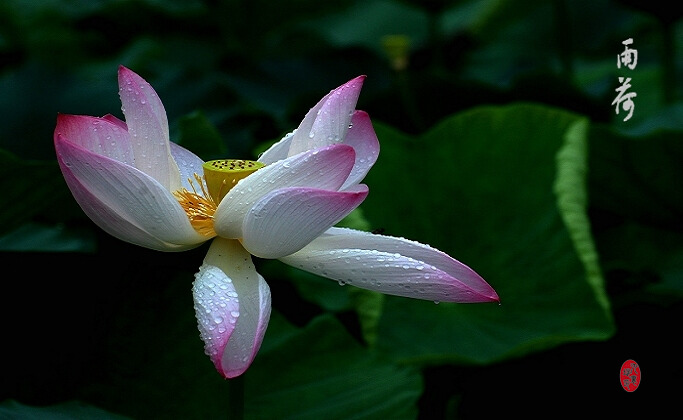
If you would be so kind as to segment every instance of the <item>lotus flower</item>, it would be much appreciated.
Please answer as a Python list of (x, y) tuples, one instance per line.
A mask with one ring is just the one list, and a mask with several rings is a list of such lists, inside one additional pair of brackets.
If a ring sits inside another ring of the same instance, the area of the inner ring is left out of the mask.
[(475, 271), (438, 250), (411, 240), (332, 227), (360, 204), (368, 194), (368, 187), (360, 183), (378, 158), (379, 144), (367, 112), (354, 110), (365, 77), (357, 77), (327, 94), (307, 113), (299, 127), (268, 149), (257, 161), (225, 160), (205, 162), (189, 151), (170, 141), (166, 111), (152, 87), (133, 71), (121, 66), (117, 75), (125, 123), (112, 115), (96, 117), (59, 114), (54, 139), (58, 162), (72, 194), (85, 213), (102, 229), (121, 240), (161, 251), (185, 251), (212, 239), (206, 258), (195, 277), (193, 292), (198, 326), (205, 350), (219, 373), (226, 378), (238, 377), (250, 366), (262, 342), (270, 315), (271, 299), (269, 287), (252, 263), (251, 255), (280, 260), (284, 263), (340, 282), (389, 294), (445, 302), (497, 302), (497, 294)]

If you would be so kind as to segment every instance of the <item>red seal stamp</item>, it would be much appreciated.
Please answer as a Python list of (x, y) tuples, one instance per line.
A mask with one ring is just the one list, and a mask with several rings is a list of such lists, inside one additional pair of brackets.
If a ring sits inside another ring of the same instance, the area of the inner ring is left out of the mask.
[(621, 367), (620, 374), (620, 380), (621, 384), (625, 391), (629, 392), (633, 392), (639, 387), (641, 380), (641, 372), (638, 364), (633, 360), (629, 359), (624, 362)]

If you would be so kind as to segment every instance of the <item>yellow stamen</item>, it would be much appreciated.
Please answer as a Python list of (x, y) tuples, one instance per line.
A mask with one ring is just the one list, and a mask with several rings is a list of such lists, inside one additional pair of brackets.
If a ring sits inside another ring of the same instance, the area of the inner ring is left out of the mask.
[[(178, 200), (181, 206), (188, 216), (191, 225), (199, 234), (209, 237), (216, 236), (213, 217), (218, 205), (223, 198), (237, 182), (266, 165), (260, 162), (244, 160), (215, 160), (203, 163), (204, 177), (194, 174), (195, 180), (188, 179), (192, 192), (184, 188), (173, 192), (174, 197)], [(198, 192), (194, 185), (195, 181), (199, 185), (200, 191)]]
[(208, 191), (215, 203), (219, 203), (223, 198), (238, 182), (257, 170), (265, 166), (263, 163), (255, 161), (230, 159), (228, 160), (217, 160), (209, 161), (203, 164), (204, 174)]
[(217, 206), (211, 195), (209, 195), (204, 185), (204, 179), (195, 173), (194, 176), (195, 180), (199, 186), (201, 191), (199, 194), (195, 188), (194, 183), (191, 179), (188, 179), (193, 192), (191, 192), (184, 188), (180, 190), (173, 192), (173, 194), (187, 214), (191, 225), (199, 234), (209, 237), (217, 236), (214, 230), (213, 216), (216, 210)]

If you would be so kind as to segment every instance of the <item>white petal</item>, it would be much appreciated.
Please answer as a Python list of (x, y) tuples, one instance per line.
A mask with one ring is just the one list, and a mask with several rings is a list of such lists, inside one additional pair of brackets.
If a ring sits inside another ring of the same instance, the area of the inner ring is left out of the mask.
[(237, 183), (224, 198), (219, 205), (214, 216), (214, 229), (218, 235), (227, 238), (242, 238), (243, 219), (255, 203), (267, 194), (277, 189), (292, 187), (308, 187), (337, 191), (347, 178), (353, 166), (355, 159), (355, 153), (352, 147), (344, 145), (334, 145), (323, 148), (305, 152), (267, 166), (259, 170)]
[(316, 148), (343, 142), (364, 81), (365, 76), (359, 76), (332, 91), (318, 102), (306, 115), (294, 134), (289, 152), (289, 156)]
[(180, 180), (183, 187), (189, 191), (192, 191), (192, 186), (190, 183), (190, 179), (196, 188), (199, 188), (193, 175), (196, 174), (202, 177), (203, 171), (203, 160), (190, 151), (172, 142), (171, 143), (171, 152), (180, 172)]
[(147, 174), (168, 189), (172, 191), (180, 188), (180, 175), (177, 167), (171, 155), (168, 123), (166, 113), (162, 103), (154, 89), (147, 82), (134, 72), (120, 65), (118, 74), (119, 84), (119, 92), (130, 138), (135, 161), (135, 167)]
[(112, 159), (134, 166), (134, 158), (129, 136), (125, 124), (109, 119), (78, 115), (59, 114), (57, 121), (57, 125), (55, 129), (55, 136), (60, 135), (70, 142), (78, 145), (94, 153), (106, 156)]
[(130, 221), (122, 217), (115, 211), (110, 208), (87, 190), (78, 180), (63, 169), (66, 182), (74, 197), (84, 212), (93, 222), (110, 235), (126, 242), (152, 249), (162, 251), (182, 251), (196, 247), (200, 243), (182, 245), (167, 243), (151, 235), (134, 224)]
[(195, 280), (192, 288), (195, 313), (201, 338), (204, 343), (205, 352), (209, 357), (218, 371), (223, 374), (222, 361), (225, 348), (235, 328), (239, 315), (239, 299), (231, 278), (226, 275), (220, 268), (207, 264), (203, 264), (195, 275)]
[(235, 377), (244, 373), (254, 360), (261, 346), (268, 324), (271, 313), (271, 294), (268, 284), (262, 276), (257, 273), (257, 281), (251, 281), (237, 284), (238, 295), (240, 296), (240, 314), (236, 329), (231, 340), (229, 340), (223, 355), (222, 366), (227, 378)]
[[(195, 282), (196, 287), (204, 305), (196, 305), (199, 326), (207, 353), (222, 376), (229, 378), (239, 376), (250, 366), (260, 347), (268, 324), (271, 311), (271, 299), (269, 287), (263, 278), (256, 272), (250, 256), (238, 241), (216, 238), (212, 243)], [(224, 326), (224, 330), (210, 328), (212, 321), (216, 325), (220, 324)], [(214, 284), (215, 295), (211, 295), (210, 284)], [(210, 315), (205, 316), (208, 310)]]
[(298, 251), (326, 230), (341, 220), (360, 204), (369, 193), (366, 185), (355, 186), (353, 191), (338, 192), (307, 188), (289, 188), (276, 190), (263, 197), (248, 213), (244, 220), (243, 233), (244, 231), (243, 244), (250, 253), (263, 258), (278, 258)]
[(338, 281), (389, 294), (436, 301), (457, 302), (483, 302), (498, 301), (498, 296), (491, 286), (469, 267), (438, 250), (423, 244), (405, 239), (342, 228), (332, 228), (297, 253), (279, 259), (288, 264)]
[(283, 159), (287, 158), (292, 138), (293, 138), (294, 132), (291, 132), (285, 136), (279, 141), (275, 143), (269, 148), (260, 156), (259, 155), (258, 161), (266, 164), (270, 164)]
[[(80, 199), (95, 198), (98, 202), (96, 206), (108, 208), (111, 212), (159, 241), (179, 245), (195, 245), (207, 240), (193, 229), (184, 210), (170, 192), (155, 180), (133, 167), (112, 159), (88, 151), (58, 136), (55, 146), (62, 171), (68, 182), (71, 177), (78, 182), (82, 188), (88, 191), (89, 195), (81, 195)], [(110, 231), (116, 228), (109, 225), (105, 230)], [(85, 208), (90, 204), (78, 202)], [(105, 217), (99, 221), (107, 221)]]
[(343, 143), (353, 147), (356, 153), (356, 158), (353, 169), (341, 189), (343, 190), (361, 182), (378, 158), (379, 150), (379, 142), (376, 135), (368, 114), (363, 111), (355, 111), (351, 119), (352, 126), (349, 130)]

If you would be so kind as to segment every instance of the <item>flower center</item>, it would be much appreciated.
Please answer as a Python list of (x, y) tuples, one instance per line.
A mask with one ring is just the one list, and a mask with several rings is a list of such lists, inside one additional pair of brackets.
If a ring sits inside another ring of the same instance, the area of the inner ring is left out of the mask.
[[(204, 177), (194, 174), (194, 180), (188, 179), (192, 192), (184, 188), (173, 192), (174, 197), (178, 200), (181, 206), (188, 216), (191, 226), (200, 234), (209, 237), (217, 236), (214, 229), (213, 217), (219, 203), (235, 184), (257, 170), (265, 166), (263, 163), (254, 161), (232, 160), (217, 160), (209, 161), (203, 164)], [(195, 187), (195, 181), (199, 187), (199, 192)]]
[(203, 164), (204, 176), (208, 190), (215, 203), (219, 203), (223, 198), (238, 181), (245, 178), (252, 173), (265, 166), (263, 163), (254, 161), (234, 159), (218, 160), (209, 161)]

